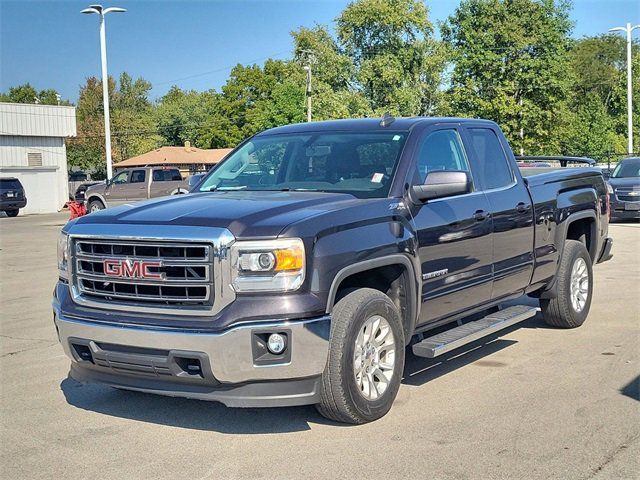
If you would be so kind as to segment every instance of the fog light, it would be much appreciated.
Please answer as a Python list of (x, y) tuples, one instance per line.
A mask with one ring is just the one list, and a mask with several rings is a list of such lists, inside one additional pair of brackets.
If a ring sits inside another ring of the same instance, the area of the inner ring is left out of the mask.
[(286, 339), (283, 335), (276, 333), (270, 334), (268, 338), (267, 347), (270, 353), (277, 355), (281, 354), (286, 348)]

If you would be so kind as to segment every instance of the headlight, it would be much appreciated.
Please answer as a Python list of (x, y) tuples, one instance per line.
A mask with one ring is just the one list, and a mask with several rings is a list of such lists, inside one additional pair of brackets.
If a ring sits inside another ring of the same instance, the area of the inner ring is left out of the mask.
[(607, 187), (608, 194), (613, 194), (614, 192), (613, 188), (612, 187), (609, 183), (606, 183), (606, 187)]
[(264, 241), (239, 241), (232, 245), (231, 249), (232, 279), (234, 289), (238, 292), (280, 292), (297, 290), (303, 283), (305, 274), (305, 256), (304, 245), (301, 239), (279, 239)]
[(68, 264), (69, 244), (68, 235), (64, 233), (61, 233), (58, 239), (57, 248), (57, 259), (59, 274), (60, 277), (64, 278), (68, 278)]

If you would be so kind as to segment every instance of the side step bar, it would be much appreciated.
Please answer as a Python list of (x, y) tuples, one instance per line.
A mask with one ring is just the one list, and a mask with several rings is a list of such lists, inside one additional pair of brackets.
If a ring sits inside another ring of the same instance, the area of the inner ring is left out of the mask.
[(431, 358), (436, 357), (452, 350), (532, 317), (541, 309), (524, 305), (516, 305), (504, 309), (478, 320), (470, 322), (425, 339), (418, 343), (413, 345), (413, 353), (417, 356)]

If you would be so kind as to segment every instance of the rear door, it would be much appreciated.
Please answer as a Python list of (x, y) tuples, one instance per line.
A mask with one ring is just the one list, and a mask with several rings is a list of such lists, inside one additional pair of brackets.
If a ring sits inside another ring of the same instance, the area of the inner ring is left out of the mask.
[(150, 186), (150, 198), (154, 198), (174, 194), (177, 190), (182, 189), (186, 193), (186, 187), (179, 170), (174, 168), (159, 168), (157, 169), (153, 169), (151, 185)]
[[(422, 305), (419, 323), (425, 323), (460, 312), (490, 300), (492, 283), (492, 225), (488, 202), (484, 194), (476, 187), (474, 178), (473, 192), (467, 194), (429, 201), (422, 205), (411, 207), (419, 244), (419, 256), (422, 267)], [(428, 127), (423, 133), (416, 152), (415, 167), (412, 184), (423, 183), (428, 172), (435, 170), (457, 170), (470, 171), (470, 165), (461, 137), (458, 125)]]
[(495, 127), (488, 126), (466, 126), (466, 134), (478, 173), (477, 177), (489, 203), (489, 208), (493, 221), (493, 279), (492, 300), (523, 291), (529, 284), (533, 268), (533, 247), (534, 238), (532, 201), (526, 186), (515, 166), (510, 148), (500, 131)]

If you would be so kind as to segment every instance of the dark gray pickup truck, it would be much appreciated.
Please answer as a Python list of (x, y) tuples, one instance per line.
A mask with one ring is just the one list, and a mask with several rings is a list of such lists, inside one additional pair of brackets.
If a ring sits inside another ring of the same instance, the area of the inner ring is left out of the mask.
[(589, 314), (593, 285), (592, 265), (609, 259), (612, 242), (608, 235), (608, 191), (600, 171), (589, 167), (569, 168), (523, 177), (500, 127), (490, 121), (448, 118), (385, 119), (367, 119), (309, 123), (272, 129), (248, 139), (198, 183), (191, 194), (108, 209), (71, 221), (63, 228), (58, 247), (59, 279), (53, 297), (54, 321), (64, 350), (71, 360), (71, 376), (81, 382), (98, 382), (125, 389), (211, 400), (242, 407), (316, 404), (323, 415), (341, 422), (362, 423), (379, 418), (389, 410), (400, 387), (407, 346), (418, 356), (435, 357), (535, 315), (539, 309), (512, 301), (526, 295), (538, 298), (545, 322), (565, 329), (581, 325)]

